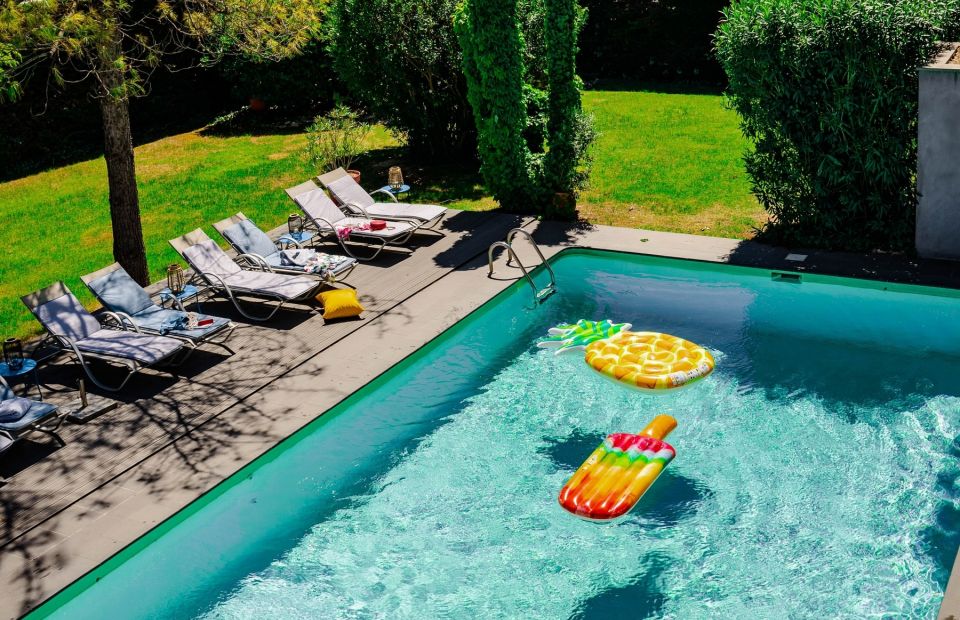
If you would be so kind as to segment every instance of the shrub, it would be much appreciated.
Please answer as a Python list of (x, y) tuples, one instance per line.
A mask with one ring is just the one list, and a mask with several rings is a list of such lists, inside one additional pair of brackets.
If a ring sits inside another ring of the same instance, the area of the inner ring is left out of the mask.
[(466, 86), (461, 67), (461, 55), (452, 27), (452, 16), (458, 0), (334, 0), (329, 11), (328, 30), (329, 46), (337, 73), (353, 96), (391, 129), (406, 134), (409, 145), (420, 154), (435, 156), (472, 153), (475, 146), (475, 130), (466, 96)]
[[(472, 111), (468, 101), (462, 54), (453, 25), (454, 15), (460, 0), (333, 0), (328, 13), (326, 36), (338, 77), (358, 102), (393, 130), (405, 135), (409, 145), (418, 155), (432, 157), (476, 157), (476, 129)], [(522, 30), (530, 46), (525, 52), (528, 58), (543, 58), (537, 47), (543, 40), (543, 0), (519, 0), (522, 13), (525, 17)], [(543, 75), (543, 68), (532, 62), (527, 71)]]
[(268, 105), (299, 112), (316, 112), (329, 109), (332, 105), (337, 84), (330, 57), (323, 42), (317, 38), (308, 44), (300, 55), (273, 62), (260, 62), (242, 57), (230, 58), (218, 68), (230, 86), (230, 93), (235, 102), (244, 103), (253, 98), (261, 99)]
[(365, 140), (372, 127), (359, 119), (357, 114), (345, 106), (339, 105), (327, 114), (317, 117), (307, 131), (307, 158), (317, 171), (326, 172), (340, 167), (348, 169), (356, 157), (365, 151)]
[(530, 209), (530, 205), (542, 202), (539, 178), (540, 158), (533, 154), (529, 145), (527, 104), (543, 105), (536, 91), (525, 85), (523, 56), (524, 44), (518, 21), (516, 0), (484, 0), (465, 3), (455, 22), (463, 49), (464, 69), (469, 87), (467, 91), (479, 135), (478, 151), (481, 162), (481, 172), (494, 197), (504, 206)]
[(918, 69), (939, 49), (936, 41), (952, 12), (939, 3), (921, 0), (733, 0), (716, 35), (716, 52), (729, 80), (728, 101), (740, 116), (743, 131), (756, 147), (744, 158), (755, 194), (772, 216), (767, 235), (778, 242), (851, 249), (902, 249), (911, 246), (914, 231)]
[[(582, 111), (580, 91), (582, 83), (576, 73), (577, 37), (583, 22), (584, 12), (575, 0), (545, 0), (545, 19), (544, 26), (546, 49), (546, 67), (548, 86), (548, 109), (547, 136), (549, 147), (544, 159), (545, 184), (551, 192), (572, 193), (579, 189), (587, 180), (582, 166), (591, 140), (587, 139), (584, 144), (584, 129), (586, 121)], [(575, 213), (565, 213), (566, 217)]]
[[(517, 0), (469, 0), (463, 4), (455, 21), (463, 52), (469, 99), (478, 131), (478, 149), (484, 181), (501, 205), (512, 210), (549, 212), (553, 193), (575, 193), (586, 180), (585, 167), (587, 150), (593, 135), (588, 121), (582, 114), (580, 100), (580, 81), (575, 74), (576, 40), (584, 15), (575, 0), (545, 0), (542, 29), (544, 36), (534, 44), (543, 50), (544, 64), (524, 62), (531, 55), (525, 39)], [(566, 210), (555, 215), (572, 218), (573, 212)]]

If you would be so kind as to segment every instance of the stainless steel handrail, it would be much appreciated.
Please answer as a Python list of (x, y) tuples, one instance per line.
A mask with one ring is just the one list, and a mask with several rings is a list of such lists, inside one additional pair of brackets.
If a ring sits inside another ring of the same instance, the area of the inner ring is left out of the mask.
[[(516, 235), (521, 234), (530, 242), (540, 259), (542, 264), (544, 265), (549, 273), (551, 281), (551, 287), (556, 288), (556, 280), (554, 272), (548, 261), (546, 260), (539, 247), (529, 232), (521, 228), (514, 228), (508, 232), (506, 239), (506, 243), (511, 246)], [(509, 258), (508, 260), (508, 267), (509, 265)]]
[[(556, 291), (556, 283), (555, 274), (536, 243), (527, 231), (517, 228), (510, 231), (507, 236), (507, 241), (499, 241), (492, 244), (488, 250), (488, 278), (494, 274), (493, 255), (496, 248), (504, 248), (507, 253), (507, 264), (509, 267), (514, 260), (533, 291), (535, 300), (540, 303)], [(542, 289), (538, 288), (532, 276), (527, 270), (520, 260), (512, 246), (512, 240), (516, 235), (521, 233), (529, 240), (549, 273), (551, 283)]]

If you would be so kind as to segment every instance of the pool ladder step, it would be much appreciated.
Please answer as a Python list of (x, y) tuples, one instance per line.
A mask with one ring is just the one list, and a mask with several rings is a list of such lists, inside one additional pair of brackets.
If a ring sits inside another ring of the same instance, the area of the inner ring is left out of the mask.
[[(510, 262), (515, 262), (520, 269), (524, 277), (532, 288), (536, 302), (542, 302), (556, 291), (556, 279), (552, 268), (545, 258), (541, 250), (529, 232), (520, 228), (514, 228), (508, 232), (505, 241), (499, 241), (490, 245), (488, 252), (488, 277), (494, 273), (494, 251), (498, 248), (503, 248), (508, 255), (507, 266), (512, 266)], [(531, 275), (518, 257), (513, 247), (514, 240), (518, 234), (527, 239), (535, 250), (542, 264), (549, 274), (550, 282), (546, 287), (539, 288)]]

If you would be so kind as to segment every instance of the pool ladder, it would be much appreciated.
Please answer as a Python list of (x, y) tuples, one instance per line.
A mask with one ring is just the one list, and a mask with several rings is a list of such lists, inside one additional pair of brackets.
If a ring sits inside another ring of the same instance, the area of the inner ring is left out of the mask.
[[(494, 252), (498, 247), (504, 249), (508, 255), (507, 266), (512, 266), (510, 262), (515, 262), (522, 272), (523, 276), (527, 281), (533, 290), (535, 301), (539, 303), (545, 300), (556, 291), (556, 281), (554, 272), (537, 244), (529, 232), (520, 228), (514, 228), (507, 233), (506, 240), (493, 243), (488, 249), (488, 277), (492, 276), (494, 272), (493, 262), (494, 258)], [(546, 269), (549, 274), (550, 282), (546, 287), (539, 288), (531, 275), (520, 260), (512, 246), (517, 234), (525, 237), (533, 247), (539, 257), (541, 263)]]

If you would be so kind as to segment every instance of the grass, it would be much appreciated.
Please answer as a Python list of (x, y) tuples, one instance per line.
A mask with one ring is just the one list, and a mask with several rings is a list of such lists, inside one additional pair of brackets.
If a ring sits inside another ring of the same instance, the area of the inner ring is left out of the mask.
[(764, 212), (752, 194), (741, 159), (748, 145), (740, 132), (735, 114), (723, 107), (721, 98), (716, 95), (610, 91), (592, 91), (584, 98), (585, 109), (594, 115), (600, 135), (593, 149), (593, 171), (589, 188), (580, 198), (579, 212), (592, 223), (738, 238), (748, 237), (764, 218)]
[[(580, 215), (595, 223), (735, 237), (748, 237), (764, 215), (750, 192), (740, 158), (747, 145), (739, 132), (734, 114), (723, 108), (720, 96), (603, 91), (585, 93), (584, 107), (594, 115), (601, 135), (594, 149), (594, 170), (590, 188), (580, 197)], [(150, 267), (155, 280), (161, 278), (167, 264), (178, 260), (166, 240), (202, 226), (216, 239), (209, 224), (241, 210), (266, 229), (283, 223), (292, 208), (282, 189), (308, 179), (313, 172), (302, 159), (303, 134), (221, 135), (193, 131), (137, 147), (137, 163), (144, 233)], [(6, 250), (0, 264), (0, 337), (34, 335), (39, 328), (18, 298), (61, 278), (89, 306), (95, 304), (78, 277), (113, 262), (105, 165), (102, 157), (0, 184), (0, 218)], [(496, 208), (476, 172), (451, 165), (420, 166), (404, 159), (405, 151), (380, 127), (368, 137), (369, 154), (358, 162), (367, 187), (382, 185), (388, 165), (401, 165), (419, 200), (442, 202), (458, 209), (485, 210)]]

